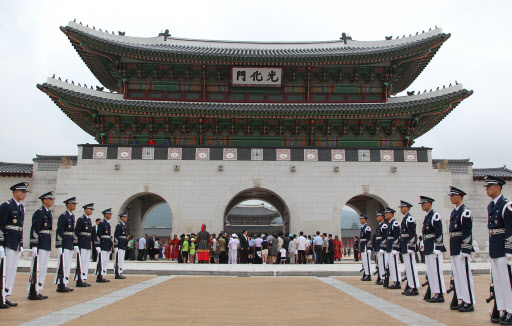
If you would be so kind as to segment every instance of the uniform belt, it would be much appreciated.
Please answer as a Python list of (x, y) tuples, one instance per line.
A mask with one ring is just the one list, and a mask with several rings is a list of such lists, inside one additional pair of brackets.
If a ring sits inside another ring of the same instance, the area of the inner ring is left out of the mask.
[(381, 237), (376, 237), (376, 240), (381, 240), (383, 238)]
[(435, 236), (435, 234), (426, 234), (424, 237), (424, 239), (434, 238)]
[(6, 224), (5, 229), (8, 229), (18, 231), (22, 231), (22, 227), (18, 226), (11, 225), (7, 225)]
[(489, 229), (489, 235), (492, 235), (505, 233), (505, 229), (503, 228), (499, 228), (497, 229)]
[(389, 236), (388, 235), (387, 240), (392, 240), (395, 238), (393, 236)]
[(450, 237), (457, 237), (462, 236), (462, 232), (461, 231), (459, 232), (450, 232)]
[(409, 234), (402, 234), (399, 236), (404, 237), (409, 237)]
[(124, 236), (120, 236), (117, 238), (121, 239), (125, 239), (128, 237)]
[(91, 233), (87, 232), (80, 232), (79, 235), (84, 236), (91, 236)]
[(71, 236), (74, 235), (74, 232), (64, 232), (65, 237), (67, 234), (67, 236)]
[(101, 238), (111, 239), (110, 238), (110, 236), (108, 235), (102, 235)]
[(40, 230), (39, 234), (51, 234), (51, 230)]

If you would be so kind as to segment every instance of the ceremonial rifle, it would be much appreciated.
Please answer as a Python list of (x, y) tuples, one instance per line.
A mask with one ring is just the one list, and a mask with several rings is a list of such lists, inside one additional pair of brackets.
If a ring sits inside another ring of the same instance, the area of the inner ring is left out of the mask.
[(76, 258), (77, 264), (75, 269), (74, 280), (77, 281), (80, 286), (82, 286), (83, 285), (82, 272), (81, 257), (80, 250), (78, 250)]
[(6, 281), (5, 268), (5, 257), (0, 259), (0, 275), (1, 279), (0, 286), (0, 299), (1, 297), (0, 305), (0, 309), (8, 308), (8, 307), (5, 303), (6, 298), (5, 285)]
[(496, 301), (494, 284), (493, 283), (492, 273), (490, 270), (490, 294), (489, 298), (485, 299), (488, 304), (492, 301), (494, 300), (493, 308), (491, 310), (491, 305), (489, 305), (489, 311), (491, 319), (495, 319), (499, 320), (500, 316), (500, 313), (498, 309), (497, 310), (497, 305)]
[(426, 300), (430, 300), (431, 298), (431, 291), (428, 278), (428, 275), (426, 275), (426, 279), (425, 283), (422, 284), (422, 287), (428, 286), (427, 289), (426, 293), (425, 294), (423, 299)]
[(118, 253), (119, 255), (118, 251), (114, 254), (116, 255), (115, 258), (115, 266), (114, 264), (115, 275), (116, 277), (120, 276), (119, 272), (119, 268)]
[(59, 257), (59, 262), (57, 271), (55, 279), (55, 284), (59, 285), (58, 286), (58, 287), (62, 287), (65, 286), (64, 279), (64, 266), (63, 253), (61, 253)]
[(453, 291), (454, 293), (450, 306), (451, 309), (454, 310), (458, 310), (458, 305), (459, 305), (458, 301), (457, 292), (455, 286), (453, 271), (452, 269), (450, 277), (450, 287), (447, 291), (448, 294)]
[(97, 275), (97, 279), (101, 279), (103, 277), (102, 274), (102, 268), (101, 253), (101, 249), (99, 253), (97, 253), (97, 257), (98, 257), (96, 270), (95, 274)]
[(34, 254), (32, 263), (32, 267), (30, 271), (29, 282), (29, 287), (28, 292), (29, 290), (29, 296), (36, 296), (38, 291), (38, 282), (37, 278), (39, 273), (38, 256)]
[(401, 282), (403, 283), (403, 282), (407, 281), (406, 286), (404, 292), (406, 292), (410, 289), (410, 285), (409, 287), (408, 281), (407, 274), (403, 277), (405, 278), (402, 278)]

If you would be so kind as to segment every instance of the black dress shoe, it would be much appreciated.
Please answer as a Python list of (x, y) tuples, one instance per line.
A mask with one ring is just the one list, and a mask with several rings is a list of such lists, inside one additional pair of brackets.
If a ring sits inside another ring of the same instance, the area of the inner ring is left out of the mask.
[(409, 288), (401, 293), (402, 295), (406, 295), (412, 291), (412, 288), (409, 287)]
[(64, 286), (59, 286), (56, 291), (60, 293), (67, 293), (72, 291), (73, 289), (68, 288), (70, 287)]
[(18, 303), (14, 303), (7, 299), (5, 299), (5, 304), (11, 307), (14, 307), (18, 305)]
[(371, 281), (371, 276), (368, 275), (364, 277), (363, 280), (364, 281)]
[(122, 279), (124, 278), (120, 275), (116, 275), (115, 278), (116, 279)]
[(504, 311), (503, 314), (502, 312), (498, 318), (491, 318), (491, 322), (495, 324), (500, 324), (501, 321), (505, 319), (506, 315), (506, 314)]
[(454, 306), (450, 305), (450, 309), (453, 310), (459, 310), (464, 304), (464, 302), (462, 302), (459, 304)]
[(85, 287), (90, 287), (91, 285), (91, 284), (84, 281), (83, 284), (84, 282)]
[(48, 296), (43, 295), (39, 293), (38, 292), (38, 296), (42, 299), (48, 299)]
[(77, 280), (76, 285), (76, 287), (86, 287), (85, 282), (78, 282)]
[(120, 275), (122, 279), (126, 279), (126, 277), (125, 276), (121, 274), (122, 275)]
[(106, 279), (102, 278), (97, 278), (96, 281), (98, 283), (106, 283)]
[(428, 302), (433, 303), (443, 303), (445, 302), (444, 297), (444, 295), (442, 294), (436, 294), (435, 296), (431, 298)]
[(383, 285), (383, 281), (381, 279), (380, 281), (376, 281), (375, 284), (378, 285)]
[(411, 292), (410, 290), (406, 295), (407, 296), (415, 296), (419, 295), (419, 291), (415, 288), (411, 288)]
[(27, 299), (30, 300), (44, 300), (36, 293), (32, 293), (28, 295)]
[(500, 324), (503, 325), (512, 325), (512, 314), (507, 312), (505, 318), (501, 320)]
[(400, 282), (394, 282), (391, 286), (387, 287), (390, 289), (401, 289), (401, 285)]
[(460, 312), (470, 312), (474, 311), (474, 306), (471, 304), (465, 303), (463, 302), (458, 310)]
[(0, 302), (0, 309), (6, 309), (10, 307), (6, 304)]

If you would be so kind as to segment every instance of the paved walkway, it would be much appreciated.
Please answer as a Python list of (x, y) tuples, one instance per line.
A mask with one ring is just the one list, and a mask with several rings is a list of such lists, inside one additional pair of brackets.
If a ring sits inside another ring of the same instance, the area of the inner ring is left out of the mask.
[(18, 307), (0, 310), (0, 325), (131, 325), (164, 324), (193, 326), (198, 325), (310, 325), (319, 323), (330, 325), (461, 325), (468, 326), (489, 324), (488, 307), (484, 300), (488, 295), (488, 276), (475, 276), (476, 311), (471, 313), (459, 313), (449, 309), (451, 295), (447, 295), (445, 304), (431, 304), (422, 300), (422, 296), (408, 297), (400, 295), (400, 291), (385, 289), (370, 282), (362, 282), (356, 277), (222, 277), (200, 276), (147, 276), (131, 275), (125, 280), (114, 280), (110, 274), (106, 276), (113, 281), (103, 284), (93, 283), (91, 288), (78, 288), (67, 294), (55, 293), (55, 285), (51, 284), (54, 275), (48, 275), (44, 293), (50, 296), (48, 300), (38, 301), (26, 301), (27, 273), (18, 273), (12, 300), (19, 303)]
[[(147, 261), (143, 262), (135, 261), (125, 261), (125, 274), (146, 274), (148, 273), (156, 275), (196, 275), (219, 276), (330, 276), (356, 276), (361, 274), (360, 271), (362, 267), (361, 262), (346, 261), (323, 265), (310, 264), (306, 265), (293, 264), (285, 265), (237, 264), (238, 265), (216, 264), (180, 264), (163, 260), (157, 261)], [(475, 274), (488, 274), (490, 266), (489, 262), (483, 263), (472, 263), (471, 267)], [(30, 266), (30, 260), (20, 260), (18, 271), (25, 272), (29, 272)], [(54, 258), (49, 261), (49, 268), (50, 272), (55, 272), (57, 262)], [(444, 264), (445, 276), (450, 274), (451, 263), (447, 260)], [(421, 275), (425, 273), (425, 264), (418, 264), (418, 270)], [(109, 270), (113, 269), (114, 264), (111, 260), (109, 263)], [(371, 271), (375, 271), (375, 266), (373, 263)], [(94, 263), (91, 263), (90, 268), (92, 272)], [(72, 266), (76, 266), (74, 262)]]

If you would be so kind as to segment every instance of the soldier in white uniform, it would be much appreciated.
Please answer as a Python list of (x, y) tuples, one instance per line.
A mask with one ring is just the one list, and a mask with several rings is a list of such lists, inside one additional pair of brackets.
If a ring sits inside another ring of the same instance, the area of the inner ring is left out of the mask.
[(128, 217), (127, 212), (119, 214), (120, 222), (116, 226), (114, 234), (114, 241), (115, 255), (114, 259), (117, 260), (115, 266), (115, 279), (123, 279), (127, 278), (123, 274), (125, 253), (128, 240), (127, 237), (127, 231), (126, 224)]
[(94, 202), (83, 206), (84, 214), (77, 220), (75, 228), (75, 234), (78, 238), (78, 244), (80, 252), (81, 271), (81, 275), (76, 275), (76, 287), (88, 287), (92, 285), (86, 282), (88, 276), (88, 272), (91, 253), (91, 235), (93, 226), (91, 218), (92, 214), (94, 210)]
[(419, 287), (419, 283), (418, 272), (416, 267), (415, 254), (417, 250), (417, 240), (416, 223), (414, 217), (408, 212), (412, 206), (409, 202), (401, 201), (399, 206), (403, 217), (401, 227), (401, 237), (400, 235), (401, 246), (400, 250), (403, 257), (407, 280), (408, 289), (401, 294), (408, 296), (414, 296), (419, 295), (418, 289)]
[(360, 248), (362, 263), (363, 263), (364, 275), (361, 281), (371, 281), (371, 251), (372, 247), (371, 240), (371, 228), (367, 225), (367, 221), (368, 217), (362, 213), (360, 216), (361, 229), (360, 227)]
[(18, 263), (20, 257), (23, 252), (23, 227), (25, 210), (21, 202), (25, 199), (29, 184), (26, 182), (21, 182), (9, 188), (13, 193), (13, 198), (5, 202), (0, 205), (0, 261), (5, 265), (5, 288), (2, 289), (0, 304), (0, 309), (17, 306), (18, 304), (10, 301), (6, 297), (11, 295), (15, 280)]
[(503, 325), (512, 325), (512, 287), (510, 276), (512, 273), (511, 267), (512, 263), (512, 203), (501, 194), (502, 187), (507, 183), (500, 178), (492, 176), (485, 176), (485, 185), (487, 194), (492, 200), (487, 208), (488, 212), (489, 246), (489, 253), (490, 257), (492, 278), (494, 285), (497, 308), (502, 312), (500, 320), (490, 319), (494, 323), (500, 323)]
[(104, 219), (98, 224), (97, 235), (97, 239), (98, 247), (96, 247), (98, 254), (97, 268), (96, 271), (97, 278), (96, 283), (104, 283), (111, 281), (104, 277), (107, 273), (108, 267), (108, 261), (112, 246), (111, 235), (111, 227), (109, 221), (112, 216), (112, 212), (110, 207), (102, 212)]
[(387, 223), (384, 220), (384, 213), (380, 211), (376, 211), (376, 217), (379, 224), (376, 231), (375, 246), (375, 252), (377, 253), (378, 265), (378, 271), (380, 280), (375, 283), (378, 285), (384, 285), (384, 280), (386, 276), (386, 243), (388, 227)]
[[(75, 225), (75, 216), (73, 212), (76, 208), (77, 202), (76, 197), (72, 197), (64, 201), (67, 210), (59, 216), (57, 225), (56, 236), (56, 247), (58, 251), (59, 263), (58, 271), (54, 283), (58, 285), (57, 292), (66, 293), (73, 291), (74, 289), (68, 287), (70, 271), (71, 268), (73, 251), (77, 252), (79, 251), (78, 244), (78, 239), (74, 233)], [(63, 274), (58, 272), (63, 268)]]
[(237, 251), (239, 244), (239, 242), (236, 234), (232, 234), (232, 238), (229, 242), (228, 246), (229, 250), (229, 264), (237, 264)]
[(401, 273), (398, 256), (400, 249), (400, 226), (399, 222), (395, 220), (394, 216), (395, 210), (386, 206), (384, 213), (388, 223), (387, 250), (389, 263), (390, 279), (393, 283), (393, 284), (387, 287), (390, 289), (401, 289)]

